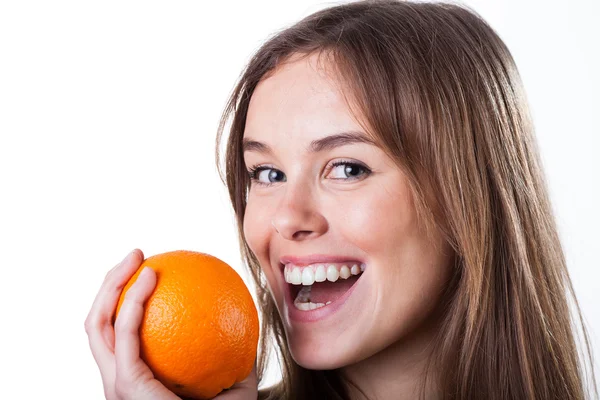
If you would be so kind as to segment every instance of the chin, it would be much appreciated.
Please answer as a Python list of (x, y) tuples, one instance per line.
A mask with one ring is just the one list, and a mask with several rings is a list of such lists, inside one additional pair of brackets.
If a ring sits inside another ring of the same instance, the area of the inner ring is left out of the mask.
[(348, 352), (349, 347), (347, 345), (341, 346), (325, 346), (321, 344), (316, 345), (308, 341), (303, 341), (297, 340), (295, 344), (294, 340), (288, 344), (291, 355), (295, 362), (302, 367), (306, 369), (317, 370), (330, 370), (340, 368), (353, 363), (353, 355)]

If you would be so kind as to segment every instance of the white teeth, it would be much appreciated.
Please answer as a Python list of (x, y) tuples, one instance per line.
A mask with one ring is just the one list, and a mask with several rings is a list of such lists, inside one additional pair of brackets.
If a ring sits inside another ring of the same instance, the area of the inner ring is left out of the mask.
[(331, 282), (335, 282), (339, 279), (347, 279), (352, 276), (360, 275), (365, 269), (365, 264), (361, 263), (356, 263), (351, 265), (329, 264), (322, 264), (316, 263), (308, 266), (295, 266), (292, 264), (287, 264), (284, 268), (284, 278), (286, 282), (295, 285), (311, 285), (315, 282), (323, 282), (327, 280)]
[(327, 280), (333, 282), (337, 281), (340, 275), (338, 271), (335, 267), (334, 265), (329, 265), (329, 266), (327, 269)]
[(298, 309), (304, 311), (312, 310), (318, 308), (331, 304), (332, 301), (328, 301), (325, 303), (314, 303), (310, 301), (310, 294), (312, 287), (310, 286), (302, 286), (296, 297), (294, 301), (294, 306)]
[(302, 271), (302, 284), (306, 286), (309, 286), (313, 284), (315, 280), (315, 274), (312, 268), (304, 268)]
[(309, 302), (305, 303), (296, 303), (295, 301), (294, 305), (298, 310), (307, 311), (323, 307), (327, 304), (321, 303), (313, 303)]
[(345, 279), (349, 278), (351, 275), (350, 270), (347, 265), (343, 265), (340, 270), (340, 278)]
[(313, 303), (307, 300), (308, 301), (301, 301), (297, 300), (293, 302), (295, 307), (300, 310), (305, 311), (311, 310), (323, 307), (332, 303), (332, 301), (328, 301), (325, 303)]
[(316, 270), (315, 277), (315, 281), (318, 282), (322, 282), (326, 280), (327, 278), (327, 276), (325, 268), (323, 265), (319, 265)]
[(298, 285), (302, 283), (302, 275), (301, 271), (299, 267), (295, 267), (292, 271), (289, 282), (293, 284)]

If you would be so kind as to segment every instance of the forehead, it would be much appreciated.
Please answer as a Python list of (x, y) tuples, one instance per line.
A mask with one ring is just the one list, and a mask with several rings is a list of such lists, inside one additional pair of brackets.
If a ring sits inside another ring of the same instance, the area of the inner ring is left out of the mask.
[(344, 86), (341, 80), (337, 78), (330, 63), (323, 58), (319, 61), (315, 54), (301, 59), (294, 58), (278, 67), (275, 71), (258, 84), (250, 101), (243, 138), (249, 138), (277, 146), (284, 142), (301, 140), (305, 142), (320, 138), (332, 133), (363, 130), (346, 102)]

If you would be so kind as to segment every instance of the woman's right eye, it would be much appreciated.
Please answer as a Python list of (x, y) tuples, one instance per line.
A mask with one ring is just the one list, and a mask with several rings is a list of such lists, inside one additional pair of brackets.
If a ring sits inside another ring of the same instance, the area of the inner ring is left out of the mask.
[[(284, 183), (286, 180), (285, 175), (280, 171), (276, 169), (265, 166), (254, 166), (248, 171), (251, 181), (259, 185), (265, 186), (269, 186), (275, 183), (283, 181)], [(281, 179), (282, 176), (284, 180), (277, 180), (278, 176)]]

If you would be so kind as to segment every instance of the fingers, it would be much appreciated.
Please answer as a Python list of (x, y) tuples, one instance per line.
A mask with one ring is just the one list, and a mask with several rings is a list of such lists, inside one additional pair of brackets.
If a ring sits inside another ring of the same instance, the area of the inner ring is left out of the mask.
[(106, 397), (112, 399), (134, 399), (142, 398), (148, 400), (178, 400), (180, 399), (153, 377), (152, 372), (140, 357), (139, 329), (144, 315), (144, 304), (154, 290), (156, 283), (156, 274), (152, 269), (146, 268), (141, 272), (136, 281), (126, 293), (118, 316), (113, 327), (113, 316), (123, 289), (131, 277), (135, 274), (144, 258), (143, 253), (136, 249), (108, 273), (96, 297), (85, 322), (85, 328), (89, 338), (90, 347), (101, 372)]
[(150, 267), (145, 267), (141, 272), (136, 281), (128, 290), (121, 306), (120, 311), (115, 323), (115, 354), (117, 381), (124, 376), (134, 380), (141, 379), (145, 377), (149, 380), (153, 378), (153, 375), (147, 366), (140, 358), (139, 330), (144, 314), (144, 304), (154, 290), (156, 283), (156, 274)]
[(120, 263), (111, 270), (107, 275), (95, 299), (85, 322), (85, 327), (88, 337), (92, 353), (99, 367), (104, 379), (106, 374), (114, 375), (114, 333), (112, 325), (112, 316), (115, 310), (120, 295), (123, 288), (129, 279), (139, 267), (143, 259), (143, 253), (138, 248), (132, 252)]

